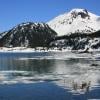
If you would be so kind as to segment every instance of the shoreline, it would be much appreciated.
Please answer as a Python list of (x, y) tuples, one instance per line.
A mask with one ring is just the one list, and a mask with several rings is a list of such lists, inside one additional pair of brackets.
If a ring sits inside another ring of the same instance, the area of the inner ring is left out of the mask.
[[(33, 53), (37, 52), (35, 53), (42, 52), (67, 52), (78, 53), (83, 52), (83, 54), (85, 50), (83, 49), (84, 50), (79, 49), (81, 50), (76, 50), (66, 49), (68, 48), (64, 49), (63, 48), (60, 50), (57, 48), (55, 48), (51, 49), (53, 48), (48, 49), (41, 47), (36, 48), (38, 49), (33, 48), (19, 47), (9, 48), (5, 47), (1, 47), (0, 49), (0, 53)], [(91, 52), (99, 52), (100, 50), (100, 49), (90, 49), (89, 48), (88, 53)]]

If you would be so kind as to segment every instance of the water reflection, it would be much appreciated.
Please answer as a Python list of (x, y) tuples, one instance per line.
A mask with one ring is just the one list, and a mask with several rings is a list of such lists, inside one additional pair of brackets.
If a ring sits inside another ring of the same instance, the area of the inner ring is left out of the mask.
[[(45, 81), (52, 82), (65, 89), (69, 89), (70, 91), (71, 92), (79, 94), (82, 93), (86, 93), (89, 91), (95, 90), (94, 89), (94, 87), (100, 86), (100, 76), (99, 78), (100, 72), (100, 62), (98, 58), (98, 60), (93, 58), (91, 55), (80, 55), (67, 53), (51, 53), (47, 54), (47, 52), (45, 57), (44, 55), (46, 54), (38, 54), (38, 56), (35, 54), (31, 55), (33, 54), (1, 54), (0, 57), (0, 82), (1, 84), (8, 83), (29, 83)], [(81, 57), (83, 56), (83, 58)]]

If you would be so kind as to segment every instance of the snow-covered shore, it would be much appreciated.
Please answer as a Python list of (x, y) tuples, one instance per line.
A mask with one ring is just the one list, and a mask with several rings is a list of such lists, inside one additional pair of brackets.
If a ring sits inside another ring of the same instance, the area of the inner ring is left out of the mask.
[[(56, 48), (49, 48), (49, 49), (41, 47), (34, 48), (20, 47), (6, 48), (8, 47), (0, 47), (0, 52), (3, 53), (1, 52), (6, 53), (7, 52), (8, 53), (12, 52), (19, 53), (25, 53), (38, 52), (73, 52), (73, 53), (77, 52), (75, 53), (79, 52), (80, 53), (85, 51), (85, 49), (81, 50), (82, 49), (78, 50), (71, 50), (71, 48), (63, 48), (65, 49), (61, 48), (61, 49), (54, 47)], [(100, 51), (100, 49), (93, 49), (89, 48), (88, 52), (91, 52)]]
[(9, 48), (5, 47), (1, 47), (0, 50), (0, 52), (33, 52), (36, 51), (32, 48), (19, 47)]
[(50, 49), (52, 48), (49, 49), (41, 47), (33, 48), (19, 47), (8, 48), (6, 47), (1, 47), (0, 50), (0, 52), (25, 52), (23, 53), (27, 52), (25, 53), (30, 52), (49, 52), (50, 51), (55, 52), (59, 52), (72, 51), (67, 49), (62, 49), (60, 50), (56, 48)]

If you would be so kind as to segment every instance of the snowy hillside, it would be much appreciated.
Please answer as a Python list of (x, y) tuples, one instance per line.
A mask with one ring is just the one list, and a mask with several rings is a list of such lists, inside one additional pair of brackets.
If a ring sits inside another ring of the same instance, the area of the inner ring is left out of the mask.
[(50, 39), (54, 38), (57, 34), (56, 33), (56, 32), (51, 29), (47, 24), (43, 23), (37, 23), (29, 22), (27, 23), (23, 23), (18, 25), (10, 30), (0, 34), (0, 46), (9, 47), (32, 47), (43, 46), (47, 46)]
[(57, 32), (59, 36), (64, 35), (71, 34), (69, 33), (74, 33), (78, 32), (79, 33), (89, 33), (94, 32), (100, 30), (100, 16), (98, 16), (89, 12), (85, 9), (72, 9), (74, 10), (69, 11), (71, 12), (65, 13), (59, 16), (48, 22), (49, 26)]

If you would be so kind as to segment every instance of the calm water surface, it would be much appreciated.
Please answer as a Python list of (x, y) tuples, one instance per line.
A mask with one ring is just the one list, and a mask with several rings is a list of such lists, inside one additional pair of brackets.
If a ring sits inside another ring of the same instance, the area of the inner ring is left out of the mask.
[(100, 100), (100, 57), (99, 52), (96, 52), (92, 54), (80, 54), (68, 52), (38, 52), (34, 53), (0, 53), (0, 100)]

